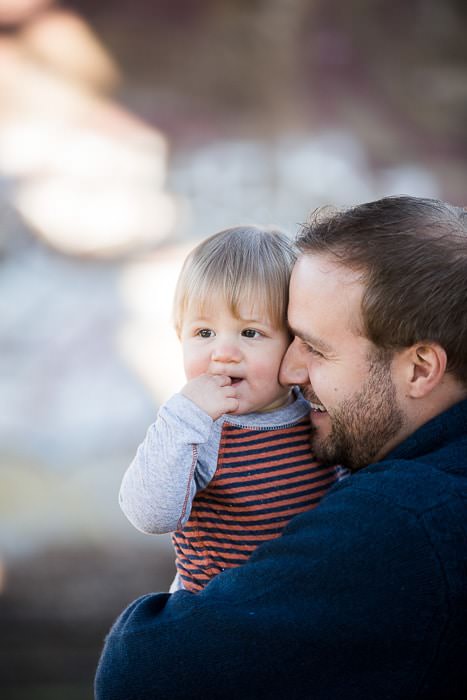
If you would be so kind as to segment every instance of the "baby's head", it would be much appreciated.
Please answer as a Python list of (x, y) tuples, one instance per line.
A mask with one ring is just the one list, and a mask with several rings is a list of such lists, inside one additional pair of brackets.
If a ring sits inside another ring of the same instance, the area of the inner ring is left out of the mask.
[(182, 344), (187, 378), (191, 379), (200, 374), (227, 374), (244, 396), (239, 414), (273, 407), (288, 395), (288, 390), (278, 384), (278, 373), (281, 361), (290, 339), (287, 327), (287, 310), (290, 273), (296, 258), (293, 245), (285, 234), (279, 231), (255, 226), (244, 226), (224, 230), (201, 242), (188, 256), (184, 263), (176, 288), (174, 303), (174, 324)]
[(195, 309), (200, 312), (224, 303), (236, 317), (242, 304), (254, 306), (277, 328), (286, 327), (286, 318), (290, 273), (297, 257), (293, 245), (285, 234), (277, 230), (255, 226), (240, 226), (223, 230), (206, 239), (193, 249), (184, 262), (176, 287), (173, 312), (175, 328), (179, 337), (186, 314)]

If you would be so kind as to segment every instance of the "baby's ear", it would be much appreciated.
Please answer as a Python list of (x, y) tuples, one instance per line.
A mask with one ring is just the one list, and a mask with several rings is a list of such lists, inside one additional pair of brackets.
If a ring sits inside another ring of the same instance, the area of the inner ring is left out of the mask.
[(438, 343), (429, 343), (417, 343), (404, 351), (406, 363), (406, 395), (413, 398), (422, 398), (428, 396), (439, 384), (442, 380), (446, 372), (447, 360), (447, 353)]

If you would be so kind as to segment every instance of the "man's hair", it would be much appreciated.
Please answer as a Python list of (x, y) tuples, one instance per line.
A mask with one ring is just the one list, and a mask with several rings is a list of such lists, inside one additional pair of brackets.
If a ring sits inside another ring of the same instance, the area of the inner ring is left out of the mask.
[(303, 254), (321, 254), (333, 257), (338, 263), (359, 273), (365, 289), (361, 307), (363, 334), (382, 350), (393, 351), (411, 346), (417, 342), (436, 342), (444, 348), (447, 354), (447, 370), (467, 386), (467, 210), (432, 199), (399, 196), (385, 198), (340, 212), (318, 211), (314, 213), (310, 222), (303, 227), (296, 241), (299, 252)]
[(285, 325), (288, 301), (288, 289), (291, 270), (296, 259), (296, 250), (286, 234), (277, 230), (255, 226), (240, 226), (221, 231), (201, 242), (186, 258), (176, 286), (173, 311), (174, 325), (179, 336), (185, 313), (194, 306), (201, 315), (211, 306), (224, 302), (235, 316), (239, 316), (240, 305), (245, 304), (261, 309), (275, 327), (279, 328)]

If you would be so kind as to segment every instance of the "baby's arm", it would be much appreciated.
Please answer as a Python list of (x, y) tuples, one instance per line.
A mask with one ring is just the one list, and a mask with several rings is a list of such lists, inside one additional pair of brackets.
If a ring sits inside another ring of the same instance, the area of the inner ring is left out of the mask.
[(217, 449), (207, 462), (200, 463), (198, 456), (198, 446), (207, 442), (212, 437), (213, 421), (225, 412), (236, 410), (237, 400), (224, 394), (232, 392), (220, 377), (208, 377), (208, 382), (199, 377), (187, 384), (180, 394), (175, 395), (160, 409), (156, 422), (149, 428), (144, 441), (139, 447), (133, 461), (123, 477), (119, 498), (121, 507), (126, 516), (136, 528), (146, 533), (157, 534), (173, 531), (182, 527), (190, 515), (192, 501), (197, 491), (205, 487), (213, 478), (217, 464)]

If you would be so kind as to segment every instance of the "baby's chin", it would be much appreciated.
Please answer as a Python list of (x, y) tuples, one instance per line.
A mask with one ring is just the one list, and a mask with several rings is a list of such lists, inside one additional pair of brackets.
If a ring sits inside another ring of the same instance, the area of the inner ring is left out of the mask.
[(240, 401), (239, 406), (235, 411), (231, 412), (234, 415), (261, 414), (265, 414), (270, 413), (288, 405), (289, 401), (287, 399), (279, 402), (275, 402), (266, 406), (249, 405), (242, 401)]

